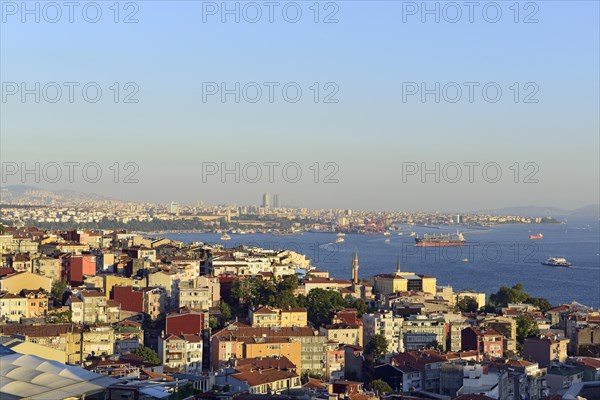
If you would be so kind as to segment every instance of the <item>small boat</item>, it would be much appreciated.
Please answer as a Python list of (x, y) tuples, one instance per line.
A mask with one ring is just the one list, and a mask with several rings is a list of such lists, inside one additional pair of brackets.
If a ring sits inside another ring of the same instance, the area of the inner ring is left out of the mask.
[(411, 232), (410, 235), (411, 237), (415, 237), (417, 235), (416, 232)]
[(562, 257), (549, 257), (546, 261), (541, 263), (543, 265), (557, 267), (569, 267), (573, 264), (569, 262), (564, 258)]
[(220, 237), (220, 240), (226, 241), (227, 240), (231, 240), (231, 237), (226, 233), (224, 234)]
[(463, 258), (462, 261), (465, 262), (469, 262), (471, 261), (467, 258)]
[(346, 233), (341, 232), (337, 233), (337, 236), (339, 237), (343, 237), (346, 235), (344, 234)]
[(387, 231), (383, 233), (384, 236), (388, 236), (392, 234), (388, 231)]
[(345, 239), (342, 237), (338, 237), (335, 242), (336, 243), (341, 243), (345, 242)]
[(543, 234), (541, 233), (536, 234), (538, 235), (532, 234), (530, 234), (529, 237), (530, 240), (541, 240), (543, 238)]
[(390, 241), (390, 239), (385, 239), (385, 243), (389, 243)]
[(403, 232), (398, 232), (397, 235), (399, 236), (403, 236)]

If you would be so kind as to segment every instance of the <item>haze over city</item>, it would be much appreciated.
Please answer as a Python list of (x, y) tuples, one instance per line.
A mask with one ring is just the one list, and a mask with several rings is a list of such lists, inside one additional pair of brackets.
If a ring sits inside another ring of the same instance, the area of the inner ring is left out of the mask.
[(366, 0), (257, 1), (151, 0), (72, 1), (0, 0), (0, 399), (71, 400), (600, 400), (600, 2), (587, 0), (442, 1)]

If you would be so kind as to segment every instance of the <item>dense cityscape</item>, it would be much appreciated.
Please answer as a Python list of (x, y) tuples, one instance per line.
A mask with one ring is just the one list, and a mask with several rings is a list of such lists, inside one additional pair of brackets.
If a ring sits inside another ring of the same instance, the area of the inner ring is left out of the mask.
[(482, 227), (504, 224), (557, 223), (556, 219), (546, 216), (500, 215), (493, 213), (482, 213), (462, 214), (442, 212), (379, 212), (347, 209), (333, 210), (299, 208), (282, 206), (280, 194), (263, 193), (261, 204), (250, 206), (222, 205), (209, 206), (199, 202), (194, 205), (184, 205), (173, 202), (166, 204), (139, 203), (100, 198), (94, 195), (74, 194), (63, 195), (42, 190), (28, 189), (21, 194), (4, 190), (1, 195), (3, 203), (1, 221), (8, 225), (28, 224), (51, 229), (68, 229), (73, 226), (100, 229), (124, 229), (147, 232), (186, 231), (220, 232), (234, 230), (244, 233), (298, 233), (308, 231), (358, 233), (362, 234), (382, 233), (399, 225), (430, 226), (434, 227), (442, 225), (476, 227)]
[(0, 400), (600, 400), (600, 0), (515, 0), (511, 1), (371, 0), (139, 0), (85, 1), (0, 0)]
[[(222, 233), (262, 233), (266, 235), (296, 235), (306, 231), (337, 232), (340, 242), (346, 233), (388, 235), (400, 225), (434, 227), (438, 225), (484, 227), (500, 224), (558, 223), (554, 218), (441, 213), (373, 212), (346, 210), (312, 210), (281, 207), (278, 195), (265, 194), (261, 205), (245, 207), (135, 204), (101, 199), (67, 202), (49, 198), (47, 193), (27, 192), (27, 199), (3, 198), (0, 244), (0, 340), (5, 349), (63, 365), (66, 370), (83, 369), (89, 386), (86, 398), (160, 398), (179, 399), (330, 398), (371, 399), (386, 398), (536, 400), (594, 392), (588, 383), (600, 380), (600, 311), (581, 303), (553, 304), (543, 298), (531, 296), (523, 285), (501, 286), (495, 294), (438, 284), (437, 278), (404, 270), (399, 256), (396, 265), (381, 265), (381, 273), (369, 277), (360, 273), (360, 249), (355, 250), (347, 269), (352, 279), (339, 279), (315, 267), (308, 256), (288, 249), (274, 249), (172, 240), (156, 234), (97, 227), (101, 222), (126, 225), (130, 221), (169, 221), (181, 227), (187, 219), (203, 223), (186, 229)], [(56, 399), (64, 395), (36, 384), (30, 387)]]

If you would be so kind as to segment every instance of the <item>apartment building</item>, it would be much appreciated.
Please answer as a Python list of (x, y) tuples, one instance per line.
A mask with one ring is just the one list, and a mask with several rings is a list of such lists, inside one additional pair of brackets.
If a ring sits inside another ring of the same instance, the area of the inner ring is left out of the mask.
[(73, 294), (67, 301), (66, 305), (70, 307), (72, 314), (72, 322), (82, 324), (108, 323), (108, 302), (104, 293), (99, 291), (89, 290), (83, 290)]
[(363, 343), (366, 344), (374, 335), (379, 334), (385, 337), (388, 343), (388, 353), (398, 353), (404, 350), (402, 331), (403, 318), (395, 315), (390, 311), (387, 312), (374, 314), (365, 314), (362, 316), (363, 330)]
[(202, 339), (199, 335), (191, 334), (175, 335), (169, 334), (159, 338), (159, 357), (163, 365), (171, 370), (189, 374), (201, 374), (202, 370)]
[(427, 348), (431, 342), (436, 341), (445, 351), (446, 347), (446, 323), (443, 317), (430, 317), (422, 315), (415, 315), (405, 318), (402, 324), (402, 331), (405, 351), (412, 351)]
[(264, 307), (261, 307), (255, 310), (250, 310), (249, 317), (252, 327), (294, 327), (292, 326), (302, 327), (307, 326), (308, 322), (307, 311), (305, 308), (290, 308), (284, 309)]
[(238, 322), (231, 324), (211, 336), (211, 365), (216, 368), (233, 357), (238, 358), (248, 358), (261, 356), (265, 357), (270, 356), (285, 355), (302, 371), (313, 371), (325, 374), (327, 338), (310, 327), (252, 327)]
[(10, 293), (4, 292), (0, 292), (0, 319), (5, 322), (16, 323), (20, 322), (21, 318), (25, 318), (27, 315), (27, 299), (21, 295)]
[(567, 339), (562, 339), (555, 335), (541, 335), (539, 336), (525, 339), (523, 357), (530, 361), (537, 362), (541, 368), (549, 368), (553, 362), (561, 363), (565, 362), (568, 356), (567, 351), (568, 345), (570, 341)]
[(363, 346), (363, 326), (358, 324), (340, 323), (336, 323), (334, 324), (327, 324), (320, 327), (319, 334), (325, 336), (328, 341), (340, 344)]
[(486, 358), (498, 358), (503, 357), (504, 347), (504, 336), (493, 329), (487, 328), (468, 327), (462, 330), (461, 335), (462, 350), (468, 351), (473, 350), (478, 353), (479, 360)]

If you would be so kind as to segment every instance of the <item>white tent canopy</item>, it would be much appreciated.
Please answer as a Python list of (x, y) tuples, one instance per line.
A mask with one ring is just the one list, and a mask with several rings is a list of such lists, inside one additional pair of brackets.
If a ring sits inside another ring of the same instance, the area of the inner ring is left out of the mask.
[(0, 352), (0, 398), (13, 399), (24, 398), (40, 400), (45, 399), (52, 400), (83, 396), (99, 392), (120, 381), (110, 377), (90, 372), (80, 367), (67, 365), (56, 361), (48, 360), (32, 355), (25, 355), (15, 352), (1, 345), (2, 348)]

